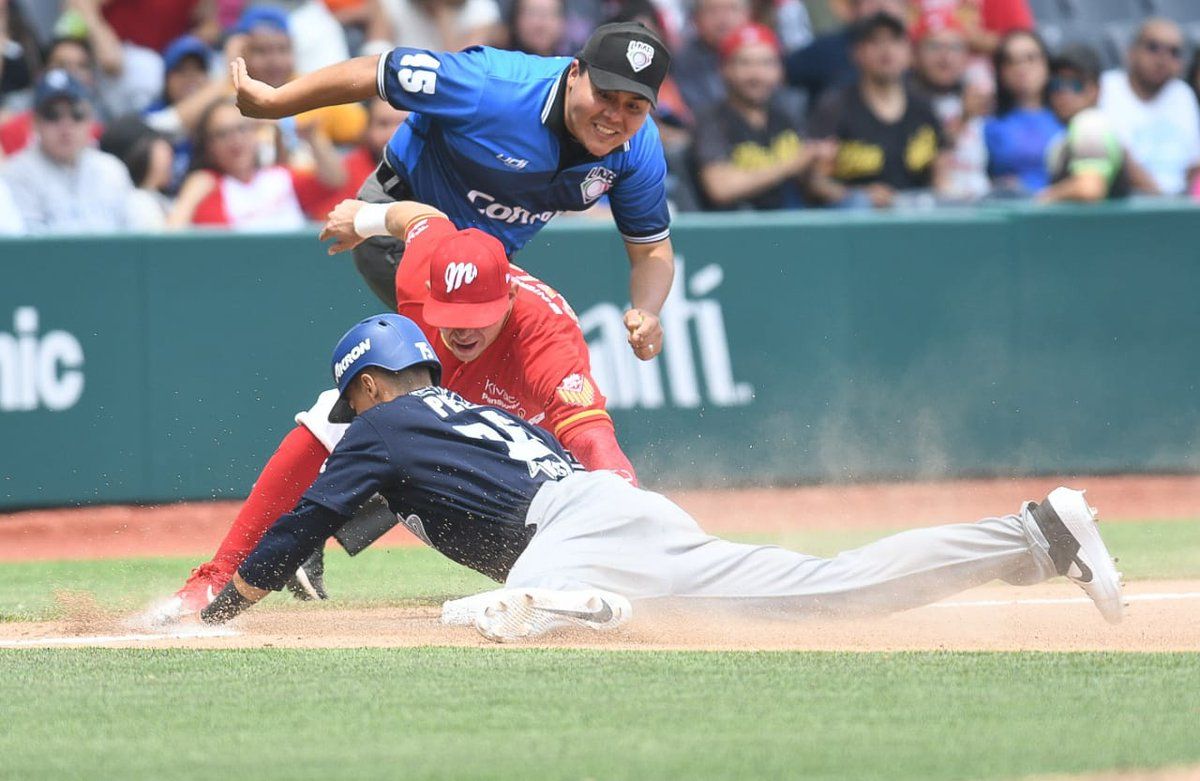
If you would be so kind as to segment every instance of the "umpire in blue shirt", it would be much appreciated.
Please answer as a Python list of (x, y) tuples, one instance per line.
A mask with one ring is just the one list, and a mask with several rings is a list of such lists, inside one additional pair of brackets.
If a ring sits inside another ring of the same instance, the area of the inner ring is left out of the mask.
[(400, 47), (385, 55), (356, 58), (313, 72), (277, 88), (250, 78), (240, 57), (231, 64), (240, 109), (247, 117), (282, 118), (327, 105), (364, 100), (377, 94), (397, 108), (413, 112), (390, 139), (382, 164), (359, 192), (363, 204), (352, 217), (354, 232), (365, 240), (355, 248), (356, 264), (373, 291), (394, 310), (393, 278), (403, 245), (385, 235), (386, 203), (414, 198), (438, 207), (460, 228), (476, 227), (501, 239), (511, 256), (559, 211), (583, 211), (606, 194), (631, 261), (630, 309), (624, 316), (631, 346), (640, 358), (650, 359), (663, 348), (659, 314), (675, 274), (665, 190), (666, 167), (657, 129), (649, 115), (669, 66), (669, 53), (657, 35), (638, 23), (618, 23), (599, 27), (576, 58), (536, 56), (476, 46), (455, 54)]

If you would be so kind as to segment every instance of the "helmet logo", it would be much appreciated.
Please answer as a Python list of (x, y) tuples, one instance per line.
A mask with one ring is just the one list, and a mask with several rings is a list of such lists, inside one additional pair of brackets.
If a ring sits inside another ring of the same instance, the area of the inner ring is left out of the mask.
[(426, 342), (422, 341), (423, 342), (416, 342), (415, 345), (424, 359), (432, 361), (438, 360), (436, 355), (430, 345)]
[(335, 382), (339, 382), (347, 369), (366, 353), (370, 350), (371, 342), (369, 338), (361, 341), (356, 345), (334, 365)]
[(445, 275), (446, 293), (448, 294), (461, 287), (465, 284), (470, 284), (476, 279), (478, 272), (476, 265), (472, 263), (449, 263), (446, 268)]
[(629, 42), (626, 53), (626, 57), (633, 71), (636, 73), (640, 72), (651, 65), (654, 55), (654, 49), (651, 45), (644, 42), (635, 40)]

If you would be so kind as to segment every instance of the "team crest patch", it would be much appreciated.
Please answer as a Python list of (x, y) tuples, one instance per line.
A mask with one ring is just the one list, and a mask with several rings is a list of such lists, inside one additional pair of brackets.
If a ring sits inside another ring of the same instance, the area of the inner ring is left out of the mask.
[(641, 41), (630, 41), (627, 48), (626, 57), (633, 71), (636, 73), (640, 72), (651, 65), (654, 55), (654, 49), (651, 45)]
[(595, 400), (595, 391), (590, 381), (583, 375), (577, 373), (566, 376), (562, 381), (556, 392), (559, 397), (564, 403), (576, 406), (585, 407), (591, 406)]
[(615, 172), (602, 166), (593, 167), (581, 184), (581, 191), (584, 202), (590, 204), (599, 198), (610, 189), (615, 181)]

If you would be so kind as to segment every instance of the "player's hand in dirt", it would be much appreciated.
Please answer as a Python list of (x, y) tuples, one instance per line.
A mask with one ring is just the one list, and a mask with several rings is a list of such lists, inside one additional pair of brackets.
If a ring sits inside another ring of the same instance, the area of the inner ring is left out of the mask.
[(663, 330), (658, 316), (642, 309), (630, 309), (625, 313), (624, 324), (629, 332), (628, 341), (638, 358), (645, 360), (649, 360), (661, 352), (663, 344)]
[(361, 208), (365, 205), (363, 201), (348, 199), (338, 204), (329, 214), (319, 237), (321, 241), (333, 238), (334, 242), (328, 249), (328, 254), (332, 255), (352, 249), (365, 240), (355, 232), (355, 218)]
[(237, 94), (236, 105), (245, 117), (273, 119), (279, 118), (270, 106), (277, 88), (249, 76), (244, 58), (238, 57), (230, 63), (230, 73), (233, 85)]

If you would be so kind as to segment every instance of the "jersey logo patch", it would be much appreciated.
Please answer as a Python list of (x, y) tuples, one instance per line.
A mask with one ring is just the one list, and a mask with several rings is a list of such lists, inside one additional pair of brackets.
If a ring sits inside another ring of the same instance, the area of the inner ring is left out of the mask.
[(639, 41), (630, 41), (627, 48), (626, 57), (632, 69), (635, 73), (640, 72), (651, 65), (654, 55), (654, 48), (649, 44)]
[(595, 400), (595, 391), (590, 381), (582, 374), (575, 373), (565, 377), (556, 391), (560, 399), (567, 404), (583, 407), (591, 406)]
[(477, 278), (478, 270), (474, 263), (456, 263), (447, 264), (444, 278), (447, 294), (451, 293), (464, 285), (469, 285)]
[(615, 172), (603, 166), (596, 166), (590, 170), (581, 185), (581, 191), (584, 202), (591, 204), (612, 188), (616, 176)]

